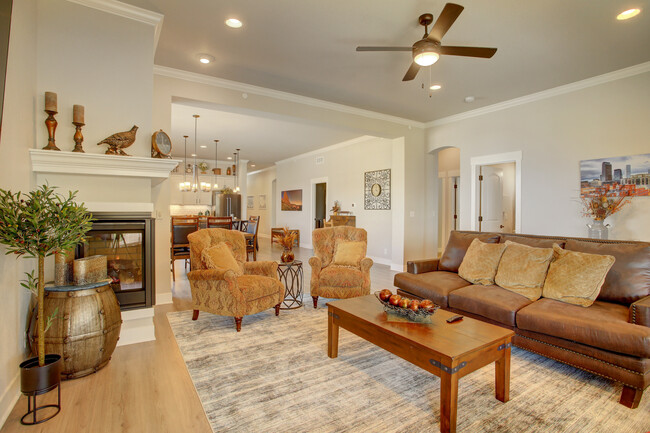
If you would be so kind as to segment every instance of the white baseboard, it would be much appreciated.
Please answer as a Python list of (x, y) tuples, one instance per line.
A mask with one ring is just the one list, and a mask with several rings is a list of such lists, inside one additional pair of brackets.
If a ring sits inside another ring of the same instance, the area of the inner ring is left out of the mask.
[(390, 266), (392, 265), (391, 259), (385, 258), (376, 257), (372, 256), (368, 256), (369, 258), (373, 260), (373, 262), (378, 264)]
[[(11, 381), (0, 397), (0, 428), (3, 426), (17, 402), (20, 396), (19, 381), (20, 375), (19, 371), (18, 371), (15, 376)], [(16, 370), (18, 370), (18, 366), (16, 366)]]
[(172, 292), (167, 292), (165, 293), (156, 293), (156, 305), (159, 305), (170, 304), (173, 302), (172, 297), (173, 297)]
[(121, 312), (123, 321), (120, 334), (120, 338), (116, 346), (120, 346), (156, 340), (155, 339), (155, 330), (153, 320), (154, 312), (154, 308), (147, 308), (143, 309), (139, 309)]
[(404, 264), (396, 263), (392, 263), (391, 266), (391, 270), (400, 272), (404, 272), (406, 270)]

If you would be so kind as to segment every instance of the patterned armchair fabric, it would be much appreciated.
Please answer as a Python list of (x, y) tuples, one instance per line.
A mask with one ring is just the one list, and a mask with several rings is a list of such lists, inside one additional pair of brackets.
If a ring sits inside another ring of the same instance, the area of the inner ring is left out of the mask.
[(329, 298), (348, 298), (366, 295), (370, 293), (370, 269), (373, 264), (372, 259), (366, 257), (361, 260), (359, 267), (333, 265), (332, 262), (337, 241), (361, 241), (367, 244), (367, 233), (364, 229), (345, 226), (336, 226), (336, 227), (316, 229), (312, 233), (312, 239), (315, 256), (310, 258), (309, 263), (312, 269), (310, 289), (315, 309), (317, 305), (318, 296)]
[[(188, 236), (190, 246), (191, 270), (188, 274), (191, 290), (194, 313), (193, 320), (197, 320), (200, 310), (214, 314), (234, 317), (238, 332), (241, 328), (242, 316), (254, 314), (275, 306), (277, 316), (280, 305), (284, 298), (285, 290), (277, 275), (277, 262), (246, 262), (246, 244), (244, 235), (240, 232), (226, 229), (211, 228), (200, 230)], [(202, 261), (201, 256), (202, 250), (220, 242), (224, 242), (229, 245), (236, 260), (242, 269), (244, 275), (237, 277), (233, 270), (208, 269)]]

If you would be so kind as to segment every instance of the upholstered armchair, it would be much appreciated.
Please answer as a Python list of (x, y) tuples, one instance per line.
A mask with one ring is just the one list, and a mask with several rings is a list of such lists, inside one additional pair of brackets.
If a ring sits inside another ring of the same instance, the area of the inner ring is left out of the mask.
[(314, 308), (317, 308), (318, 297), (335, 298), (351, 298), (370, 294), (370, 269), (373, 264), (372, 259), (365, 257), (367, 246), (367, 234), (364, 229), (345, 226), (335, 226), (337, 227), (315, 229), (312, 233), (312, 240), (315, 256), (309, 259), (309, 263), (312, 269), (310, 287)]
[[(193, 320), (197, 320), (200, 310), (214, 314), (234, 317), (237, 331), (241, 331), (242, 316), (258, 313), (274, 306), (276, 315), (279, 315), (279, 308), (284, 298), (285, 290), (277, 275), (277, 263), (269, 261), (246, 262), (246, 243), (243, 233), (232, 230), (212, 228), (198, 231), (189, 235), (191, 272), (187, 273), (191, 289), (193, 309)], [(212, 259), (203, 252), (209, 253), (208, 249), (215, 250), (223, 249), (225, 244), (226, 255), (233, 254), (226, 259), (232, 262), (231, 268), (215, 267)]]

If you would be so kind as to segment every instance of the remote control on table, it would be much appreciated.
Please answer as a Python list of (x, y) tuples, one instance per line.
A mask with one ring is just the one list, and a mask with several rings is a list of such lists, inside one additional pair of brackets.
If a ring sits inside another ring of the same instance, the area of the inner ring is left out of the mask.
[(451, 317), (446, 320), (449, 323), (453, 323), (462, 320), (464, 316), (460, 315), (456, 315)]

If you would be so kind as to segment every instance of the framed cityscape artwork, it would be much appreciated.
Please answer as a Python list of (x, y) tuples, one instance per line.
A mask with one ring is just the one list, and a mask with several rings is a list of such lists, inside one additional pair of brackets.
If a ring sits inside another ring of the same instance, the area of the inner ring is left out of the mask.
[(287, 190), (281, 192), (281, 211), (302, 211), (302, 190)]
[(637, 155), (587, 160), (580, 161), (580, 192), (581, 198), (588, 198), (605, 190), (609, 196), (625, 195), (629, 197), (650, 196), (650, 153)]
[(391, 210), (391, 169), (385, 169), (383, 170), (370, 171), (364, 173), (364, 209), (369, 210)]

